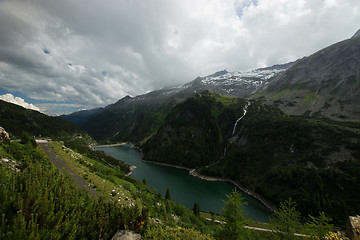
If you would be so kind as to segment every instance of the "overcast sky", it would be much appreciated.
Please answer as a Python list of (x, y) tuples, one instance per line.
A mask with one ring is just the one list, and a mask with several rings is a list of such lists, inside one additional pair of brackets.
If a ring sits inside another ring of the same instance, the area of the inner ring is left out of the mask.
[(351, 37), (360, 27), (360, 0), (354, 0), (59, 0), (0, 0), (0, 94), (11, 93), (5, 97), (11, 99), (20, 98), (35, 105), (48, 115), (109, 105), (127, 95), (134, 96), (167, 86), (183, 84), (197, 77), (211, 74), (219, 70), (243, 71), (292, 61), (315, 52), (329, 45)]

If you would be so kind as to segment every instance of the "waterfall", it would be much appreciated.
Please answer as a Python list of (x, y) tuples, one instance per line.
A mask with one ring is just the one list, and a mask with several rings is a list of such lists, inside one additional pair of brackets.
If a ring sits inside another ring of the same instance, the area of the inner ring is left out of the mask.
[(227, 144), (224, 148), (223, 158), (226, 155), (227, 151), (227, 147), (233, 143), (236, 139), (237, 138), (232, 136), (235, 134), (235, 133), (238, 122), (245, 116), (247, 112), (247, 108), (250, 106), (250, 102), (248, 100), (247, 103), (245, 107), (243, 109), (244, 112), (242, 116), (238, 119), (237, 120), (234, 125), (233, 132), (232, 130), (232, 134), (229, 138)]
[(232, 134), (233, 136), (235, 133), (235, 132), (238, 122), (245, 116), (247, 112), (247, 108), (250, 106), (250, 102), (248, 101), (247, 100), (247, 104), (243, 109), (244, 112), (242, 116), (238, 119), (237, 120), (234, 125), (234, 126)]

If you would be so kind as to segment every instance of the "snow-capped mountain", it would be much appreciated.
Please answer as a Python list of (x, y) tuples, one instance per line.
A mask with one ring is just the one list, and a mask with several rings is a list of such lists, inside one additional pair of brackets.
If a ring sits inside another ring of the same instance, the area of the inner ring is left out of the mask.
[(203, 91), (210, 90), (223, 95), (245, 98), (253, 94), (269, 84), (273, 79), (295, 63), (287, 63), (289, 64), (277, 65), (266, 68), (257, 69), (246, 72), (233, 72), (221, 71), (205, 77), (199, 77), (192, 81), (182, 86), (165, 88), (134, 97), (127, 96), (121, 99), (117, 102), (106, 107), (93, 111), (78, 112), (62, 117), (70, 121), (78, 123), (92, 135), (96, 139), (102, 139), (110, 136), (113, 141), (121, 141), (128, 137), (132, 141), (136, 142), (147, 136), (149, 130), (144, 131), (137, 126), (143, 126), (143, 121), (148, 121), (146, 125), (150, 130), (158, 128), (159, 124), (170, 110), (178, 103)]
[(275, 65), (271, 67), (265, 68), (261, 68), (246, 72), (229, 72), (225, 70), (216, 73), (205, 77), (198, 77), (193, 81), (184, 85), (184, 87), (191, 88), (204, 88), (213, 90), (221, 94), (233, 96), (243, 97), (250, 96), (264, 87), (276, 76), (284, 71), (294, 64), (293, 62), (281, 65)]

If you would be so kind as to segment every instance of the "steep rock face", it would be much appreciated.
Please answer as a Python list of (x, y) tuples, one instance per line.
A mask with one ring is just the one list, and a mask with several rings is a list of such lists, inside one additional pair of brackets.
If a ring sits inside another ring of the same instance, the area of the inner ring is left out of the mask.
[(281, 109), (288, 114), (301, 115), (308, 111), (311, 115), (318, 113), (334, 119), (340, 119), (354, 121), (360, 121), (360, 38), (356, 34), (352, 38), (338, 43), (321, 50), (310, 56), (300, 60), (286, 71), (277, 76), (269, 85), (264, 95), (272, 102), (280, 103)]

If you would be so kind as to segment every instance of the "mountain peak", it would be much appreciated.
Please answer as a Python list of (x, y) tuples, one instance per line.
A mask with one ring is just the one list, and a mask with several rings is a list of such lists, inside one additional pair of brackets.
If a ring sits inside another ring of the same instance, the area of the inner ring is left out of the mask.
[(133, 99), (130, 95), (126, 95), (122, 100), (132, 100)]
[(354, 38), (359, 38), (360, 36), (360, 29), (351, 37)]
[(209, 77), (217, 77), (225, 74), (229, 72), (226, 70), (221, 70), (223, 71), (219, 71), (213, 74), (206, 76)]

